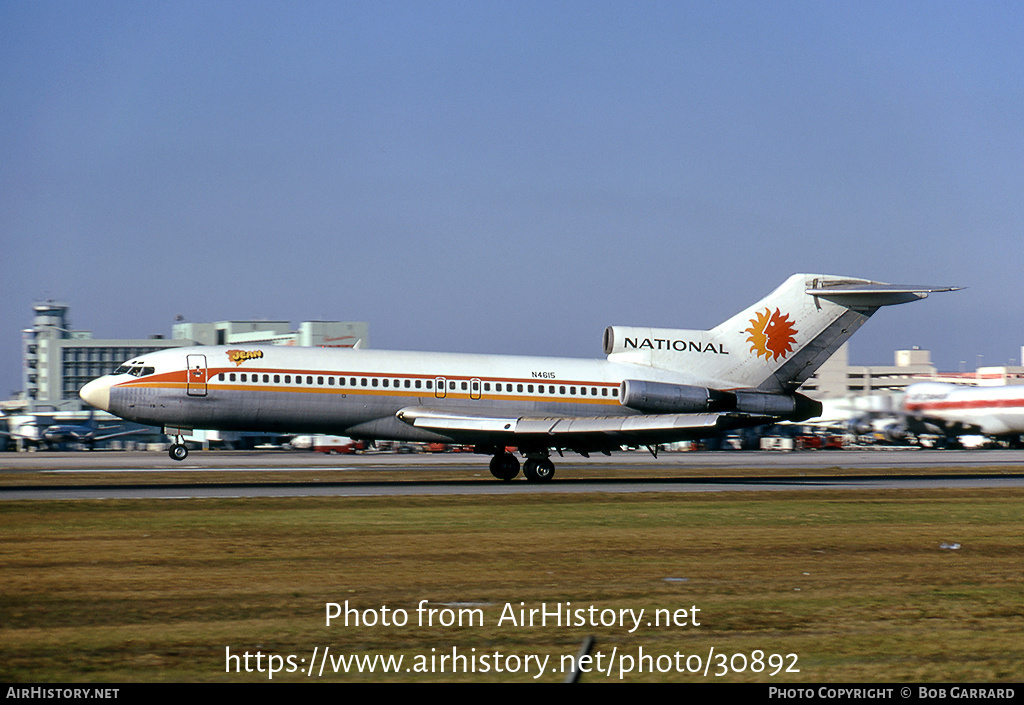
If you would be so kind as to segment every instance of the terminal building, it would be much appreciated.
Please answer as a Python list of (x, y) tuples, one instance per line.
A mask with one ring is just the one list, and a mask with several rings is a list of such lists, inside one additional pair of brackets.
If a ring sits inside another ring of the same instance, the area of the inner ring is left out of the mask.
[(368, 324), (364, 322), (308, 321), (300, 323), (298, 331), (289, 331), (290, 323), (286, 321), (224, 321), (212, 323), (192, 323), (180, 321), (172, 326), (172, 339), (180, 344), (195, 345), (217, 345), (252, 344), (318, 347), (368, 348)]
[(159, 335), (144, 339), (95, 339), (90, 331), (73, 330), (68, 316), (69, 307), (66, 303), (47, 301), (33, 304), (33, 326), (22, 330), (22, 387), (23, 391), (22, 406), (25, 411), (78, 411), (82, 406), (77, 393), (84, 384), (95, 378), (112, 372), (125, 360), (149, 352), (190, 344), (182, 340), (169, 340)]
[(77, 392), (90, 380), (111, 373), (126, 360), (150, 352), (176, 347), (203, 345), (248, 344), (344, 347), (368, 347), (368, 324), (363, 322), (313, 321), (301, 322), (298, 331), (290, 331), (289, 321), (225, 321), (210, 323), (191, 323), (180, 320), (173, 324), (171, 338), (157, 335), (142, 339), (96, 339), (90, 331), (72, 330), (66, 302), (46, 301), (33, 304), (33, 323), (22, 331), (22, 393), (19, 398), (2, 403), (4, 410), (11, 413), (48, 413), (80, 411), (83, 407)]
[(937, 370), (931, 362), (929, 351), (917, 349), (895, 351), (894, 365), (876, 366), (855, 366), (849, 364), (849, 343), (846, 343), (805, 382), (799, 391), (819, 401), (852, 396), (902, 392), (909, 384), (937, 376)]
[(801, 392), (819, 401), (853, 397), (887, 394), (894, 395), (904, 392), (907, 386), (916, 382), (926, 381), (947, 382), (965, 385), (988, 386), (1024, 383), (1024, 366), (978, 367), (975, 372), (947, 373), (939, 372), (931, 361), (930, 351), (917, 348), (894, 351), (894, 365), (857, 366), (849, 364), (847, 342), (800, 387)]

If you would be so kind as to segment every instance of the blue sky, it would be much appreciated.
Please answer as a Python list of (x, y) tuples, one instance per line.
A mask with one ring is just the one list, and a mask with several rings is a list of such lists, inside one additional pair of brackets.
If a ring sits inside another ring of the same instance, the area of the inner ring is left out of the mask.
[(102, 338), (167, 334), (178, 313), (193, 321), (257, 318), (366, 320), (373, 347), (599, 357), (602, 328), (609, 324), (709, 328), (764, 295), (794, 271), (835, 273), (893, 282), (961, 285), (968, 290), (880, 312), (851, 340), (852, 363), (890, 364), (894, 348), (929, 348), (941, 369), (1017, 363), (1024, 337), (1021, 272), (1024, 261), (1024, 6), (1016, 3), (762, 2), (34, 2), (0, 0), (0, 397), (20, 387), (20, 329), (31, 323), (31, 301), (50, 297), (70, 303), (73, 324)]

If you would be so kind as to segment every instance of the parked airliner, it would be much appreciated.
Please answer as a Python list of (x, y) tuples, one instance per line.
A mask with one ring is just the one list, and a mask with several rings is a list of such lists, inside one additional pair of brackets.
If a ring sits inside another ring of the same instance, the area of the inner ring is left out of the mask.
[(1024, 385), (1017, 385), (977, 387), (937, 382), (922, 382), (908, 386), (904, 402), (908, 429), (920, 433), (937, 433), (950, 437), (973, 434), (979, 434), (991, 437), (1008, 439), (1012, 445), (1020, 446), (1024, 429)]
[(603, 334), (604, 360), (250, 345), (179, 348), (144, 354), (82, 388), (81, 396), (88, 404), (137, 423), (160, 426), (176, 438), (169, 455), (179, 461), (188, 455), (182, 438), (194, 429), (249, 430), (341, 435), (361, 440), (390, 440), (472, 444), (479, 453), (494, 455), (489, 468), (496, 478), (509, 481), (520, 472), (520, 463), (506, 448), (514, 445), (526, 460), (522, 471), (530, 481), (549, 481), (555, 472), (549, 451), (607, 454), (624, 446), (647, 446), (655, 453), (657, 444), (713, 436), (724, 431), (782, 420), (804, 420), (819, 415), (822, 406), (795, 390), (880, 307), (917, 300), (954, 287), (900, 286), (846, 277), (795, 274), (764, 299), (708, 331), (611, 326)]
[(96, 443), (110, 439), (138, 433), (140, 429), (124, 430), (118, 430), (112, 433), (105, 433), (115, 428), (120, 429), (122, 427), (101, 427), (94, 420), (92, 410), (85, 424), (54, 424), (40, 428), (38, 421), (31, 421), (21, 425), (22, 429), (29, 427), (34, 431), (30, 434), (0, 431), (0, 435), (23, 439), (27, 443), (52, 449), (59, 449), (62, 444), (82, 444), (89, 450), (93, 450)]

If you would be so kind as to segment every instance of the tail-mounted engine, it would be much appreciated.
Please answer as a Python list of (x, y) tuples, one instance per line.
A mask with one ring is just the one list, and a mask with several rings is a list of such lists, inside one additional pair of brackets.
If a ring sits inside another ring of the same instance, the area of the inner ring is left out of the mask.
[(772, 394), (754, 391), (726, 391), (687, 385), (679, 385), (637, 380), (624, 380), (620, 390), (620, 402), (625, 406), (646, 413), (697, 413), (736, 412), (759, 416), (776, 417), (794, 421), (801, 421), (818, 416), (822, 413), (821, 403), (800, 394)]

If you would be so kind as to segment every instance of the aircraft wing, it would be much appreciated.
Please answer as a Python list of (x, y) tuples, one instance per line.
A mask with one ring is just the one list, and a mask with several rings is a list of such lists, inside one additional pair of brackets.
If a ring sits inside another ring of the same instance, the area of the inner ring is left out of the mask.
[(98, 435), (90, 439), (94, 442), (106, 440), (113, 438), (136, 434), (145, 433), (147, 429), (132, 429), (134, 430), (120, 431), (115, 433), (103, 435)]
[(423, 407), (406, 407), (397, 412), (396, 417), (401, 421), (417, 428), (459, 438), (487, 440), (493, 442), (506, 442), (511, 445), (531, 442), (549, 447), (565, 447), (602, 448), (621, 445), (642, 445), (709, 436), (738, 424), (730, 423), (729, 415), (720, 413), (692, 414), (648, 414), (609, 416), (514, 416), (486, 415)]

